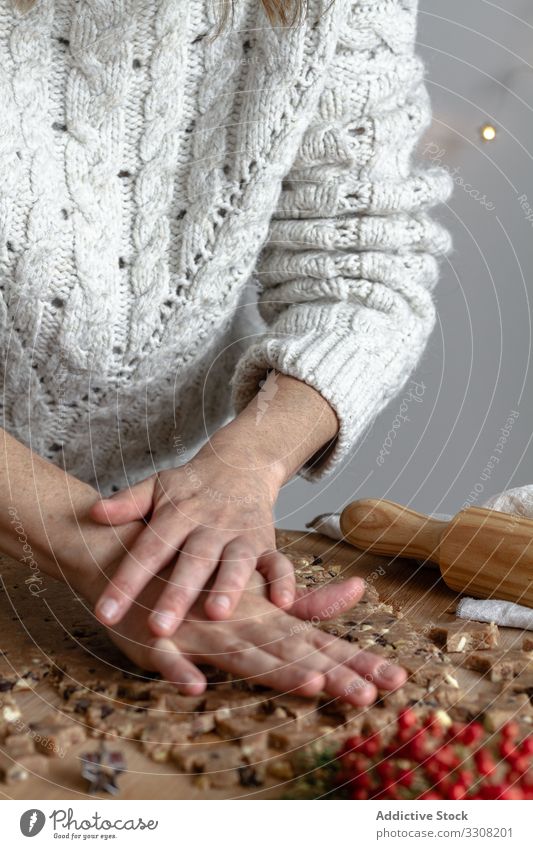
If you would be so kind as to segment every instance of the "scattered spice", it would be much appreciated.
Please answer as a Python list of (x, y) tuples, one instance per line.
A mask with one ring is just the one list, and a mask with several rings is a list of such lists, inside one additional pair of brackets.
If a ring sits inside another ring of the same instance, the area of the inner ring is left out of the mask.
[(246, 765), (244, 766), (238, 767), (239, 779), (241, 786), (246, 787), (258, 787), (263, 786), (264, 780), (258, 772), (256, 768), (250, 765)]

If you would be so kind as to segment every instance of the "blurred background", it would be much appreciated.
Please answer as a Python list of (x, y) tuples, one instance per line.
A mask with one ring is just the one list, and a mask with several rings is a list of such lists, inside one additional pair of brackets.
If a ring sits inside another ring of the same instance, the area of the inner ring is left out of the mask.
[[(414, 380), (384, 411), (359, 444), (355, 453), (341, 473), (315, 485), (298, 478), (286, 485), (277, 504), (277, 526), (300, 529), (317, 514), (340, 510), (348, 501), (365, 497), (385, 497), (426, 512), (454, 513), (468, 504), (481, 505), (488, 496), (510, 487), (533, 482), (533, 381), (530, 373), (533, 234), (533, 0), (505, 0), (505, 5), (485, 0), (420, 0), (418, 48), (426, 63), (427, 86), (433, 103), (433, 125), (419, 145), (419, 161), (437, 162), (451, 172), (456, 186), (450, 203), (434, 213), (451, 230), (455, 251), (441, 264), (441, 278), (435, 293), (439, 320)], [(399, 409), (410, 420), (398, 422)]]

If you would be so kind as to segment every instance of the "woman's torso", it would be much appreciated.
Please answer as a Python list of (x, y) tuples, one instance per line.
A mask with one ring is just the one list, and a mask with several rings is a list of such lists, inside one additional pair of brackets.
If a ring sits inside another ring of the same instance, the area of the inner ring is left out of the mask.
[[(332, 17), (342, 13), (324, 0), (312, 0), (306, 25), (290, 31), (270, 27), (256, 0), (236, 0), (233, 26), (212, 42), (209, 38), (217, 24), (211, 0), (129, 0), (106, 3), (89, 0), (43, 0), (25, 17), (13, 11), (10, 0), (0, 0), (0, 262), (5, 426), (49, 458), (57, 459), (58, 444), (70, 454), (70, 467), (87, 440), (87, 426), (100, 431), (114, 418), (119, 396), (132, 432), (139, 417), (166, 418), (167, 441), (182, 390), (190, 393), (183, 405), (205, 403), (202, 381), (211, 371), (229, 374), (242, 342), (235, 342), (235, 322), (245, 284), (250, 279), (279, 196), (282, 179), (290, 167), (319, 91), (320, 80), (334, 47)], [(227, 388), (218, 384), (218, 400), (209, 399), (207, 418), (214, 420), (227, 401)], [(202, 417), (202, 410), (186, 410), (187, 415)]]

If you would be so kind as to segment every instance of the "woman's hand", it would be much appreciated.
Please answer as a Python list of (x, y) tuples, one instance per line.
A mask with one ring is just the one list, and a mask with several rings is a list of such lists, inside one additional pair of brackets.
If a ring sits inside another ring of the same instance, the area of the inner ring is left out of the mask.
[[(260, 576), (256, 572), (244, 593), (234, 615), (229, 621), (215, 622), (206, 618), (201, 606), (197, 603), (175, 637), (154, 637), (147, 626), (146, 610), (152, 607), (158, 594), (157, 579), (153, 579), (134, 603), (120, 624), (108, 631), (113, 642), (140, 667), (158, 672), (185, 695), (199, 695), (206, 689), (206, 678), (195, 664), (208, 664), (231, 673), (235, 679), (271, 687), (279, 691), (311, 697), (322, 691), (330, 696), (357, 706), (369, 705), (375, 700), (378, 690), (390, 691), (402, 686), (407, 678), (405, 670), (379, 655), (357, 650), (349, 643), (319, 630), (312, 624), (337, 612), (349, 610), (360, 598), (364, 590), (364, 582), (357, 578), (311, 590), (299, 590), (294, 604), (289, 611), (281, 611), (267, 600)], [(94, 585), (86, 597), (94, 600)]]
[[(299, 589), (290, 610), (283, 611), (268, 601), (265, 582), (256, 571), (252, 577), (233, 616), (228, 620), (219, 622), (207, 619), (200, 603), (194, 605), (190, 615), (173, 638), (155, 637), (148, 626), (148, 616), (160, 593), (160, 581), (169, 581), (172, 567), (167, 567), (161, 575), (152, 579), (118, 625), (107, 630), (110, 638), (135, 663), (142, 668), (158, 672), (184, 694), (197, 695), (205, 690), (206, 678), (196, 664), (210, 664), (252, 683), (263, 684), (279, 691), (311, 696), (321, 691), (355, 705), (368, 705), (376, 698), (377, 690), (392, 690), (404, 685), (407, 676), (404, 670), (383, 657), (355, 649), (352, 644), (318, 630), (315, 626), (320, 621), (350, 610), (360, 599), (365, 590), (364, 581), (356, 577), (307, 590)], [(74, 587), (93, 606), (117, 567), (125, 547), (130, 548), (145, 530), (138, 520), (115, 530), (95, 525), (90, 534), (90, 552), (79, 549), (78, 560), (83, 564)]]
[(293, 378), (271, 373), (268, 378), (268, 391), (257, 395), (236, 419), (218, 431), (192, 460), (181, 467), (156, 474), (133, 487), (95, 504), (90, 513), (94, 520), (115, 526), (142, 518), (148, 525), (120, 564), (112, 582), (105, 589), (96, 606), (96, 615), (106, 626), (118, 623), (129, 609), (133, 601), (154, 576), (169, 565), (175, 565), (170, 578), (155, 604), (148, 623), (158, 636), (172, 635), (196, 600), (205, 592), (203, 609), (210, 619), (223, 620), (231, 617), (253, 572), (257, 569), (267, 581), (272, 602), (281, 608), (289, 608), (295, 600), (295, 584), (292, 563), (276, 550), (272, 510), (280, 488), (301, 466), (334, 438), (338, 427), (336, 416), (325, 400), (312, 388)]
[(295, 598), (295, 582), (292, 564), (284, 555), (276, 551), (272, 511), (282, 481), (274, 466), (260, 471), (248, 468), (254, 464), (254, 458), (246, 456), (242, 448), (229, 451), (226, 445), (221, 456), (216, 439), (203, 447), (193, 460), (181, 467), (155, 474), (130, 489), (98, 502), (90, 512), (95, 521), (118, 525), (143, 517), (147, 525), (122, 560), (113, 578), (105, 588), (95, 608), (96, 615), (106, 625), (116, 625), (128, 611), (132, 603), (155, 575), (170, 564), (174, 567), (165, 586), (161, 581), (161, 590), (148, 621), (154, 633), (163, 636), (171, 635), (186, 617), (191, 607), (199, 598), (208, 617), (220, 620), (229, 618), (235, 609), (252, 574), (257, 569), (266, 580), (272, 602), (282, 608), (290, 608)]

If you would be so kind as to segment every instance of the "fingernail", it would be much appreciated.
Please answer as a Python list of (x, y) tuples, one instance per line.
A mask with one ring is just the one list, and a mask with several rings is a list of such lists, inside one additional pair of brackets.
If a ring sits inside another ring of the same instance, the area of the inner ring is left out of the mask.
[(178, 653), (178, 649), (174, 642), (170, 639), (166, 638), (158, 638), (154, 643), (153, 647), (159, 651), (167, 652), (173, 654)]
[(378, 669), (380, 677), (387, 681), (391, 681), (395, 679), (400, 671), (400, 666), (391, 665), (379, 670)]
[(191, 695), (200, 695), (205, 690), (204, 682), (201, 680), (187, 675), (181, 674), (181, 680), (178, 681), (178, 676), (175, 682), (180, 690), (184, 693)]
[(230, 600), (228, 596), (222, 595), (216, 595), (213, 599), (212, 603), (216, 606), (221, 610), (225, 611), (229, 610), (230, 606)]
[(201, 683), (200, 679), (191, 673), (180, 672), (180, 679), (178, 683), (188, 685)]
[(292, 600), (292, 596), (289, 592), (285, 591), (283, 591), (280, 595), (280, 600), (282, 605), (287, 605), (291, 604)]
[(104, 619), (109, 621), (113, 619), (118, 614), (119, 610), (119, 605), (116, 600), (110, 599), (106, 599), (97, 605), (97, 609), (98, 615)]
[(176, 626), (177, 622), (177, 617), (170, 611), (155, 611), (149, 617), (152, 624), (158, 628), (167, 631)]

